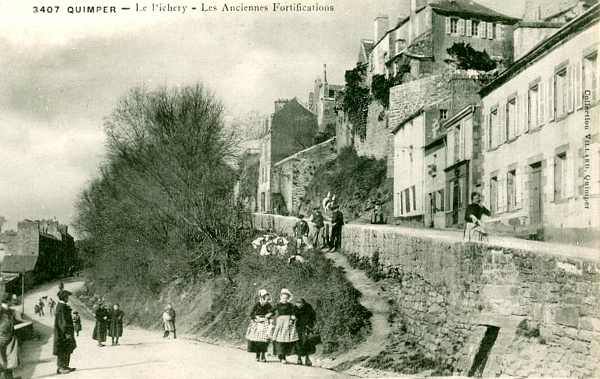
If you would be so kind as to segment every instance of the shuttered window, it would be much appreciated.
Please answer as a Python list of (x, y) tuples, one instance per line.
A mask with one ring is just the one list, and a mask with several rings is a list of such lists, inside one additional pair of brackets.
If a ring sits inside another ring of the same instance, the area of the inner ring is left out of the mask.
[(465, 35), (465, 20), (463, 19), (459, 19), (458, 22), (458, 34), (463, 35)]
[(467, 36), (471, 36), (473, 35), (472, 30), (473, 26), (471, 25), (473, 24), (472, 20), (466, 20), (466, 34)]
[(487, 23), (487, 37), (488, 39), (492, 39), (494, 38), (493, 33), (494, 35), (494, 24), (490, 23)]
[(548, 79), (547, 91), (546, 90), (547, 96), (547, 105), (548, 117), (548, 121), (553, 121), (555, 117), (555, 112), (554, 91), (554, 77), (552, 77)]
[(445, 26), (446, 34), (450, 34), (451, 32), (451, 21), (450, 17), (446, 17), (445, 20)]
[(544, 124), (546, 105), (546, 94), (545, 89), (546, 87), (544, 81), (542, 80), (539, 84), (539, 123), (538, 125), (540, 126)]
[(574, 66), (574, 105), (576, 109), (582, 109), (582, 100), (583, 96), (582, 87), (582, 62), (577, 62)]

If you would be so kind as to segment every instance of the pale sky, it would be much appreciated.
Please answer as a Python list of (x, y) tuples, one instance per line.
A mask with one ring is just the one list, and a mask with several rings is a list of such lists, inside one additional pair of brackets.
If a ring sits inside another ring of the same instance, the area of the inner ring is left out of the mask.
[[(329, 83), (344, 84), (344, 71), (355, 67), (360, 38), (373, 38), (373, 19), (380, 13), (389, 14), (391, 23), (401, 13), (408, 14), (409, 0), (325, 0), (303, 3), (335, 7), (333, 12), (297, 12), (225, 13), (220, 11), (224, 4), (268, 5), (271, 9), (273, 3), (263, 0), (230, 2), (221, 0), (203, 3), (218, 7), (218, 12), (190, 11), (191, 6), (201, 7), (201, 2), (162, 2), (162, 5), (188, 5), (186, 12), (135, 12), (136, 1), (54, 1), (59, 7), (59, 13), (34, 12), (34, 6), (40, 7), (49, 2), (12, 0), (0, 2), (0, 214), (9, 220), (3, 229), (16, 229), (17, 222), (24, 219), (54, 218), (68, 225), (73, 221), (77, 196), (91, 179), (97, 176), (104, 150), (103, 118), (109, 115), (119, 97), (136, 85), (144, 84), (152, 88), (158, 85), (177, 86), (202, 82), (221, 98), (231, 115), (239, 116), (253, 110), (265, 115), (272, 113), (274, 99), (296, 97), (305, 102), (317, 76), (322, 76), (323, 64), (327, 64)], [(510, 16), (522, 15), (524, 0), (503, 1), (479, 0), (483, 4)], [(68, 14), (68, 5), (99, 5), (117, 6), (117, 14)], [(153, 2), (138, 1), (138, 5), (150, 7)], [(131, 11), (122, 11), (120, 7), (131, 7)], [(298, 2), (280, 1), (285, 5)]]

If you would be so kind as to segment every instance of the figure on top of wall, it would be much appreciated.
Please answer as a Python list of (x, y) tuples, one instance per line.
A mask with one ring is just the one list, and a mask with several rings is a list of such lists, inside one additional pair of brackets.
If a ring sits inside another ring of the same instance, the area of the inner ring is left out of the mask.
[(464, 241), (482, 241), (486, 239), (488, 234), (482, 221), (482, 215), (490, 216), (490, 211), (484, 206), (480, 205), (481, 201), (481, 196), (479, 192), (472, 192), (471, 197), (472, 202), (467, 207), (464, 218), (465, 222)]

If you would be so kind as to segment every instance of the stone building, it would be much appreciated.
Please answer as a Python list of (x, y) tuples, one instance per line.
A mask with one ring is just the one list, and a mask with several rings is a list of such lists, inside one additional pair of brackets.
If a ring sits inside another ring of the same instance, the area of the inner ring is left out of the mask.
[(258, 191), (257, 195), (259, 212), (282, 212), (285, 207), (285, 203), (273, 177), (273, 170), (274, 164), (288, 157), (313, 145), (318, 130), (316, 114), (295, 98), (291, 100), (279, 100), (275, 102), (275, 112), (265, 120), (260, 145)]
[(482, 112), (485, 120), (483, 136), (484, 149), (483, 180), (485, 197), (490, 206), (494, 223), (543, 235), (547, 239), (560, 239), (568, 236), (597, 235), (600, 224), (598, 196), (600, 192), (598, 125), (598, 80), (597, 61), (599, 41), (598, 9), (596, 5), (538, 44), (482, 90)]
[(285, 213), (296, 214), (303, 212), (307, 213), (311, 211), (312, 207), (320, 205), (307, 203), (307, 194), (310, 189), (309, 185), (314, 176), (316, 169), (322, 164), (335, 158), (337, 154), (335, 139), (332, 138), (326, 141), (299, 152), (274, 164), (273, 171), (274, 192), (281, 194), (285, 208), (281, 208)]
[(446, 208), (448, 192), (444, 172), (446, 167), (455, 164), (447, 162), (446, 157), (450, 156), (446, 135), (445, 122), (468, 105), (476, 105), (480, 99), (477, 91), (481, 88), (478, 80), (459, 73), (449, 73), (442, 75), (435, 75), (391, 88), (389, 124), (393, 139), (392, 159), (388, 159), (388, 176), (393, 177), (394, 197), (394, 217), (405, 221), (410, 220), (430, 226), (441, 227), (446, 226), (445, 216), (441, 210)]
[[(314, 91), (310, 93), (309, 100), (309, 108), (316, 114), (317, 118), (318, 132), (321, 133), (331, 132), (333, 135), (336, 122), (336, 99), (343, 90), (344, 86), (342, 85), (329, 84), (327, 78), (327, 72), (326, 67), (324, 64), (323, 81), (318, 77), (315, 81)], [(330, 128), (330, 130), (325, 129)]]
[(29, 285), (65, 276), (76, 266), (76, 256), (74, 239), (68, 232), (68, 227), (54, 220), (45, 220), (37, 221), (23, 220), (18, 223), (18, 229), (16, 234), (4, 235), (4, 248), (3, 255), (37, 256), (37, 261), (34, 270), (26, 275), (26, 280)]
[(397, 24), (390, 30), (388, 17), (379, 15), (375, 20), (375, 41), (369, 56), (369, 76), (377, 75), (394, 76), (403, 64), (409, 64), (411, 76), (416, 78), (446, 70), (448, 55), (446, 50), (456, 43), (468, 43), (475, 49), (481, 51), (485, 50), (494, 59), (500, 62), (510, 63), (512, 59), (513, 36), (512, 27), (518, 20), (496, 12), (475, 2), (467, 0), (410, 0), (410, 15), (400, 17)]

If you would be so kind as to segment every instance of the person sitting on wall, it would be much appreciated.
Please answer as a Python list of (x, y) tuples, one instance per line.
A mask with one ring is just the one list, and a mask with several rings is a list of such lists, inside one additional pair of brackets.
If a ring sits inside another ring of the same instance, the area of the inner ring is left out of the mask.
[(464, 218), (465, 222), (464, 241), (483, 241), (487, 236), (487, 232), (482, 221), (482, 215), (490, 216), (490, 211), (484, 206), (480, 205), (481, 199), (481, 195), (477, 192), (472, 192), (471, 197), (472, 202), (467, 207)]

